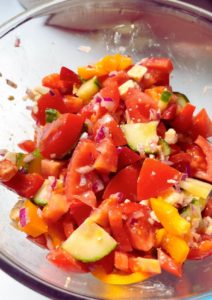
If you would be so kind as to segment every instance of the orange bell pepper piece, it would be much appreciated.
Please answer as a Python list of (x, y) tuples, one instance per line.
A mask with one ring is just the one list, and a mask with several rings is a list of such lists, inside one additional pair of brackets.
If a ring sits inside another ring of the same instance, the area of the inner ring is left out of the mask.
[(186, 259), (188, 255), (189, 251), (189, 247), (187, 243), (182, 238), (175, 236), (172, 235), (167, 232), (166, 232), (161, 242), (161, 246), (173, 259), (176, 263), (182, 264)]
[(122, 274), (120, 271), (119, 273), (113, 272), (109, 274), (106, 273), (103, 268), (97, 267), (99, 268), (95, 268), (91, 273), (93, 274), (93, 276), (104, 282), (108, 284), (119, 285), (123, 285), (137, 283), (145, 280), (154, 275), (142, 272), (136, 272), (129, 274)]
[(79, 67), (78, 70), (78, 75), (84, 79), (89, 79), (95, 76), (99, 76), (107, 74), (111, 72), (112, 71), (118, 71), (123, 70), (132, 65), (132, 59), (129, 57), (119, 54), (116, 54), (112, 55), (107, 55), (95, 64), (91, 66)]
[(41, 212), (41, 210), (39, 213), (39, 208), (29, 200), (26, 200), (24, 204), (24, 208), (26, 209), (26, 216), (27, 222), (25, 226), (21, 227), (21, 224), (20, 226), (20, 230), (33, 237), (37, 237), (44, 233), (45, 233), (48, 231), (48, 227), (44, 220), (43, 219)]
[(153, 198), (151, 199), (150, 200), (151, 206), (154, 212), (166, 231), (173, 235), (179, 236), (180, 237), (184, 237), (184, 236), (189, 234), (191, 224), (182, 217), (180, 215), (175, 207), (170, 204), (166, 202), (161, 198)]

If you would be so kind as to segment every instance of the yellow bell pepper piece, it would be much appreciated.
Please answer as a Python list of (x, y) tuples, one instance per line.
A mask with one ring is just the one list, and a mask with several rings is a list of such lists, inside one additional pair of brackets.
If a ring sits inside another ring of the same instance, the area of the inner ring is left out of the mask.
[(135, 272), (130, 274), (126, 274), (116, 273), (115, 272), (108, 274), (105, 272), (103, 268), (96, 268), (96, 269), (92, 271), (93, 276), (104, 282), (108, 284), (120, 285), (124, 285), (136, 283), (143, 281), (154, 275), (150, 274), (141, 272)]
[(78, 70), (78, 75), (82, 78), (87, 80), (95, 76), (99, 76), (107, 74), (111, 72), (112, 71), (118, 71), (123, 70), (130, 66), (133, 63), (131, 58), (130, 57), (119, 54), (115, 54), (113, 55), (107, 55), (95, 64), (91, 66), (79, 67)]
[(155, 238), (156, 245), (157, 247), (161, 245), (163, 239), (166, 231), (164, 230), (166, 229), (162, 228), (157, 230), (156, 229)]
[(47, 232), (48, 231), (48, 227), (44, 220), (43, 219), (38, 207), (31, 202), (30, 200), (26, 200), (24, 204), (24, 209), (25, 207), (26, 211), (27, 224), (23, 227), (20, 226), (20, 230), (33, 237), (37, 237), (42, 234)]
[(185, 241), (181, 238), (176, 236), (174, 236), (166, 232), (163, 237), (161, 242), (161, 246), (173, 259), (176, 263), (178, 263), (182, 264), (186, 259), (189, 252), (189, 247)]
[(190, 229), (190, 223), (187, 221), (182, 217), (180, 215), (175, 207), (170, 204), (166, 202), (161, 198), (153, 198), (151, 199), (150, 200), (151, 206), (154, 212), (166, 231), (173, 235), (183, 237), (189, 233)]
[(41, 174), (41, 162), (42, 158), (41, 157), (37, 157), (35, 158), (29, 163), (28, 172), (31, 173), (37, 173)]

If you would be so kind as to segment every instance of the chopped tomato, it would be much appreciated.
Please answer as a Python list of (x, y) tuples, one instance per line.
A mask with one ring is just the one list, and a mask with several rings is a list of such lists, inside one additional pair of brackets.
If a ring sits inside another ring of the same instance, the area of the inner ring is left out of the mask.
[(165, 125), (163, 121), (160, 121), (157, 127), (157, 135), (162, 138), (166, 137), (165, 136), (165, 134), (166, 130), (167, 130)]
[(147, 122), (151, 120), (151, 110), (157, 110), (157, 104), (154, 99), (153, 99), (148, 95), (142, 92), (137, 88), (129, 88), (126, 94), (124, 94), (123, 98), (125, 102), (128, 113), (133, 122), (139, 122), (137, 123), (143, 122)]
[(70, 213), (73, 219), (76, 223), (78, 226), (84, 222), (90, 215), (92, 211), (92, 207), (89, 205), (78, 200), (73, 200), (70, 204)]
[(183, 133), (190, 129), (192, 125), (193, 111), (194, 113), (195, 108), (196, 107), (189, 103), (187, 103), (171, 122), (171, 126), (179, 132), (181, 132)]
[(62, 222), (59, 220), (58, 222), (54, 223), (48, 223), (48, 235), (51, 240), (54, 247), (55, 248), (59, 247), (64, 241), (66, 238), (64, 231)]
[(114, 256), (114, 251), (111, 252), (111, 253), (99, 260), (94, 263), (90, 263), (89, 265), (90, 265), (91, 272), (94, 268), (94, 270), (99, 267), (103, 269), (106, 274), (108, 274), (112, 273), (112, 272), (114, 268), (114, 262), (115, 264), (114, 259), (115, 259)]
[(63, 100), (64, 104), (66, 108), (66, 112), (71, 113), (76, 113), (80, 112), (80, 111), (83, 107), (84, 103), (83, 105), (83, 100), (81, 98), (71, 95), (64, 95)]
[(124, 226), (122, 218), (122, 213), (120, 208), (119, 205), (112, 205), (109, 209), (108, 213), (110, 228), (111, 226), (112, 233), (115, 239), (118, 243), (118, 248), (122, 251), (127, 252), (132, 251), (132, 247), (126, 232)]
[(71, 81), (61, 80), (60, 75), (61, 74), (55, 73), (48, 75), (43, 78), (42, 81), (42, 85), (51, 89), (55, 89), (59, 91), (59, 92), (63, 94), (64, 93), (68, 93), (72, 92), (73, 84), (73, 82)]
[(125, 146), (123, 147), (118, 147), (117, 152), (118, 150), (118, 168), (119, 170), (124, 168), (125, 167), (134, 163), (141, 160), (141, 158), (139, 154), (129, 148)]
[(210, 137), (212, 136), (212, 122), (205, 109), (201, 109), (199, 113), (195, 116), (193, 117), (191, 130), (193, 139), (195, 139), (200, 135), (205, 138)]
[(163, 71), (163, 72), (170, 73), (173, 69), (173, 65), (171, 59), (167, 58), (157, 57), (153, 57), (155, 58), (144, 58), (141, 62), (142, 65), (148, 68)]
[(35, 142), (31, 140), (25, 140), (19, 143), (18, 144), (19, 148), (22, 149), (22, 150), (27, 152), (30, 153), (34, 151), (36, 147)]
[[(84, 202), (93, 206), (95, 206), (93, 196), (91, 200), (86, 196), (86, 192), (92, 191), (92, 187), (94, 182), (92, 182), (92, 178), (89, 178), (84, 175), (88, 176), (92, 169), (94, 163), (98, 155), (96, 148), (96, 146), (94, 142), (90, 140), (81, 140), (78, 145), (75, 149), (69, 164), (67, 174), (65, 185), (66, 194), (67, 198), (70, 203), (74, 200), (76, 195), (82, 195), (81, 202), (84, 197)], [(87, 174), (83, 174), (86, 170), (85, 168), (87, 168), (89, 172)], [(83, 167), (85, 171), (82, 169)]]
[(47, 247), (47, 243), (45, 234), (41, 234), (41, 235), (36, 237), (28, 236), (27, 237), (28, 241), (29, 240), (40, 247), (46, 249)]
[(70, 82), (72, 85), (75, 84), (77, 85), (81, 83), (81, 82), (77, 74), (71, 70), (63, 66), (62, 68), (61, 66), (60, 75), (60, 79), (66, 81)]
[(44, 177), (53, 176), (57, 178), (58, 178), (61, 173), (61, 172), (65, 165), (65, 163), (61, 161), (57, 161), (45, 159), (42, 159), (41, 162), (41, 173)]
[(14, 177), (8, 181), (4, 184), (10, 189), (14, 191), (19, 195), (26, 198), (30, 198), (34, 196), (43, 183), (44, 181), (43, 177), (40, 175), (36, 173), (28, 174), (24, 174), (19, 172), (18, 171)]
[(121, 85), (129, 79), (129, 78), (126, 72), (122, 71), (121, 71), (116, 74), (110, 76), (103, 82), (103, 86), (106, 87), (106, 86), (109, 87), (116, 85), (119, 86)]
[(144, 162), (139, 175), (137, 187), (137, 196), (139, 200), (148, 199), (152, 197), (156, 197), (171, 187), (179, 181), (181, 177), (181, 173), (177, 170), (157, 160), (147, 158)]
[(48, 261), (49, 261), (58, 267), (70, 272), (83, 273), (88, 272), (88, 268), (87, 268), (86, 264), (83, 263), (76, 260), (67, 252), (61, 248), (56, 248), (58, 249), (51, 250), (47, 256)]
[(113, 117), (109, 114), (106, 114), (96, 122), (93, 129), (94, 135), (96, 136), (96, 140), (99, 135), (100, 135), (99, 130), (103, 131), (103, 136), (107, 136), (106, 137), (111, 135), (111, 137), (115, 146), (121, 146), (126, 144), (127, 143), (122, 131), (117, 123)]
[(212, 146), (206, 139), (201, 136), (197, 136), (199, 137), (195, 140), (195, 144), (197, 144), (201, 149), (205, 156), (206, 161), (207, 165), (206, 169), (205, 171), (199, 170), (195, 173), (195, 175), (196, 177), (207, 181), (212, 182), (212, 158), (211, 160), (212, 154)]
[(159, 274), (161, 273), (161, 269), (159, 261), (156, 259), (151, 258), (135, 257), (130, 257), (129, 260), (129, 266), (131, 271), (134, 272), (144, 272), (154, 274)]
[(177, 104), (175, 103), (170, 103), (167, 107), (163, 112), (161, 118), (164, 120), (173, 120), (175, 118), (177, 111)]
[(207, 201), (206, 207), (205, 208), (203, 212), (203, 216), (206, 217), (208, 216), (212, 218), (212, 197), (211, 195)]
[(117, 168), (118, 160), (118, 155), (115, 147), (111, 139), (107, 138), (102, 139), (97, 145), (97, 150), (99, 153), (97, 158), (95, 161), (93, 166), (97, 171), (105, 173), (114, 172), (116, 172)]
[(191, 157), (190, 153), (182, 152), (178, 152), (180, 153), (172, 154), (171, 153), (169, 160), (173, 162), (174, 164), (171, 166), (173, 167), (179, 171), (188, 175), (191, 176), (191, 167), (192, 155)]
[(116, 269), (126, 272), (129, 272), (129, 258), (128, 254), (120, 251), (115, 251), (114, 265)]
[(53, 193), (51, 197), (48, 201), (48, 203), (44, 208), (42, 212), (43, 217), (49, 222), (56, 222), (68, 211), (69, 207), (67, 200), (65, 196), (65, 195)]
[(212, 240), (210, 239), (208, 240), (202, 240), (202, 241), (198, 243), (197, 247), (191, 247), (188, 255), (188, 259), (196, 259), (194, 260), (202, 259), (208, 256), (212, 255)]
[(147, 251), (151, 250), (152, 248), (155, 244), (155, 227), (149, 223), (150, 215), (150, 208), (146, 206), (143, 205), (138, 212), (136, 212), (129, 217), (126, 223), (126, 229), (129, 235), (131, 243), (133, 247), (134, 248), (138, 250)]
[[(186, 153), (183, 154), (185, 155), (183, 156), (188, 155), (188, 161), (190, 162), (190, 166), (192, 171), (193, 176), (197, 171), (206, 171), (207, 165), (206, 161), (205, 156), (202, 150), (198, 145), (194, 144), (189, 144), (191, 145), (186, 145)], [(190, 155), (190, 159), (189, 161), (189, 157)], [(181, 153), (177, 154), (180, 155), (180, 154)]]
[[(109, 105), (105, 106), (108, 111), (112, 113), (113, 113), (117, 110), (119, 106), (120, 98), (118, 87), (115, 85), (111, 86), (107, 86), (101, 89), (100, 92), (101, 97), (103, 98), (107, 104)], [(102, 103), (101, 104), (102, 106)]]
[(18, 169), (15, 164), (14, 164), (10, 161), (6, 159), (5, 159), (1, 161), (0, 162), (0, 181), (3, 182), (7, 182), (9, 181), (15, 176), (18, 171)]
[(73, 219), (69, 211), (64, 215), (64, 217), (62, 219), (62, 224), (64, 233), (66, 238), (67, 238), (73, 233), (74, 229), (74, 224)]
[(123, 194), (123, 198), (125, 199), (129, 199), (135, 201), (137, 200), (136, 194), (137, 178), (138, 180), (139, 171), (137, 167), (132, 166), (128, 166), (120, 171), (113, 177), (104, 190), (103, 199), (109, 198), (110, 196), (111, 195), (119, 192)]
[(157, 249), (158, 259), (160, 263), (161, 267), (161, 268), (170, 273), (178, 277), (181, 277), (182, 275), (182, 264), (179, 264), (174, 261), (171, 257), (159, 248)]
[(56, 120), (51, 123), (45, 125), (41, 133), (39, 143), (39, 148), (42, 155), (46, 158), (61, 158), (70, 151), (77, 141), (80, 135), (82, 128), (83, 124), (83, 120), (80, 116), (72, 114), (66, 114), (62, 115)]
[(147, 72), (144, 75), (140, 83), (142, 87), (143, 91), (144, 90), (148, 88), (150, 88), (153, 86), (169, 86), (169, 73), (156, 69), (151, 69), (149, 68)]

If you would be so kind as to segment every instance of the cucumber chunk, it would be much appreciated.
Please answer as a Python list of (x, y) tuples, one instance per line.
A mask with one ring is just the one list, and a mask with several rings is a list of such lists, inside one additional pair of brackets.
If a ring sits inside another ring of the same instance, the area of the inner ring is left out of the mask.
[(177, 103), (178, 103), (180, 107), (184, 107), (186, 104), (190, 102), (186, 95), (183, 94), (178, 92), (174, 92), (174, 93), (177, 97)]
[(83, 262), (94, 262), (102, 258), (107, 255), (117, 246), (117, 242), (101, 227), (95, 223), (90, 220), (87, 220), (78, 227), (62, 245), (62, 248), (73, 256), (74, 258)]
[(157, 150), (156, 148), (155, 151), (151, 145), (152, 143), (157, 144), (159, 138), (157, 134), (157, 131), (158, 121), (152, 121), (148, 123), (139, 123), (125, 124), (120, 126), (123, 132), (129, 146), (129, 147), (135, 151), (141, 152), (141, 150), (142, 150), (148, 153), (156, 152)]
[(190, 178), (186, 178), (186, 179), (180, 182), (180, 188), (188, 192), (194, 196), (199, 197), (205, 199), (207, 198), (212, 189), (212, 185), (208, 183), (196, 179)]
[(51, 185), (51, 181), (50, 183), (49, 179), (46, 179), (43, 184), (37, 192), (33, 199), (33, 202), (39, 206), (45, 206), (47, 204), (50, 194), (52, 190)]
[(92, 98), (99, 90), (100, 89), (99, 84), (97, 77), (94, 77), (89, 80), (83, 83), (80, 87), (77, 92), (77, 96), (82, 99), (85, 103), (88, 103)]

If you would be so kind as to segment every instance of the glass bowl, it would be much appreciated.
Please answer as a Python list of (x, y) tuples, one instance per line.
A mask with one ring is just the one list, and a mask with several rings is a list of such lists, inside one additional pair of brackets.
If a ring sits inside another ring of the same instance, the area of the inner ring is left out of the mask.
[[(171, 81), (173, 88), (186, 94), (197, 107), (197, 111), (201, 106), (206, 107), (210, 115), (212, 104), (212, 84), (211, 80), (212, 60), (212, 14), (201, 9), (178, 1), (158, 0), (153, 1), (135, 0), (121, 0), (95, 1), (72, 0), (68, 1), (54, 1), (37, 7), (18, 16), (0, 28), (0, 75), (0, 130), (1, 134), (0, 148), (14, 150), (18, 141), (32, 137), (33, 129), (33, 123), (30, 117), (30, 112), (25, 108), (32, 104), (23, 99), (27, 88), (32, 88), (40, 84), (40, 80), (44, 75), (58, 71), (62, 65), (75, 69), (80, 65), (88, 64), (97, 60), (108, 53), (121, 52), (132, 56), (135, 62), (146, 56), (168, 56), (173, 60), (175, 67)], [(0, 267), (10, 275), (29, 287), (54, 299), (183, 299), (189, 297), (193, 299), (205, 298), (211, 299), (212, 265), (212, 259), (208, 258), (201, 261), (190, 261), (185, 264), (183, 279), (177, 279), (166, 273), (141, 283), (123, 287), (107, 285), (88, 275), (81, 275), (66, 273), (49, 264), (46, 259), (46, 251), (38, 247), (25, 238), (23, 234), (12, 227), (9, 218), (9, 212), (17, 200), (17, 196), (1, 186), (0, 191)], [(6, 79), (14, 81), (17, 85), (16, 89), (6, 84)], [(90, 47), (90, 52), (82, 52), (80, 46)], [(21, 45), (16, 47), (18, 38)]]

